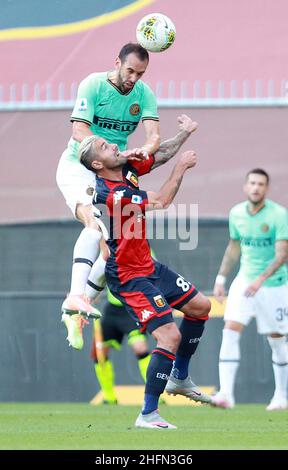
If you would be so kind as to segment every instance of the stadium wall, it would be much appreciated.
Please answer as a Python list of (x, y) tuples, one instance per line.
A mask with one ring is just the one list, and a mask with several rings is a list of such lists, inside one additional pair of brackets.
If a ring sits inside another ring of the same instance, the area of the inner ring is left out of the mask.
[[(72, 221), (28, 224), (0, 225), (0, 244), (1, 248), (0, 279), (1, 286), (0, 299), (1, 316), (0, 347), (0, 373), (2, 385), (0, 389), (0, 401), (90, 401), (99, 389), (89, 352), (92, 339), (92, 324), (84, 330), (85, 344), (83, 351), (72, 350), (66, 341), (66, 329), (60, 321), (60, 307), (69, 285), (72, 252), (72, 248), (81, 228), (80, 224)], [(199, 220), (199, 240), (197, 248), (191, 251), (179, 251), (178, 240), (152, 240), (151, 243), (160, 261), (170, 265), (174, 269), (193, 281), (202, 291), (209, 292), (212, 288), (217, 268), (221, 259), (228, 237), (227, 220)], [(243, 356), (236, 384), (236, 397), (239, 402), (268, 402), (273, 392), (273, 378), (270, 349), (266, 339), (256, 334), (254, 322), (244, 332), (242, 343)], [(218, 388), (218, 360), (223, 324), (223, 319), (217, 315), (217, 310), (207, 324), (205, 335), (196, 354), (191, 371), (194, 379), (199, 385)], [(116, 384), (140, 384), (141, 380), (135, 360), (126, 343), (121, 352), (113, 352), (116, 374)], [(179, 223), (186, 225), (187, 221), (183, 220)]]
[[(192, 148), (197, 151), (198, 159), (197, 167), (185, 176), (181, 189), (175, 199), (176, 203), (198, 203), (200, 217), (228, 216), (228, 212), (231, 206), (243, 199), (242, 186), (246, 172), (254, 167), (264, 167), (271, 175), (271, 187), (270, 196), (283, 205), (288, 206), (287, 185), (287, 147), (286, 143), (287, 123), (287, 107), (223, 108), (160, 108), (161, 132), (162, 140), (177, 134), (177, 116), (185, 112), (199, 123), (199, 128), (185, 145), (184, 149)], [(0, 223), (54, 220), (72, 217), (55, 182), (56, 169), (60, 157), (71, 135), (70, 110), (51, 111), (0, 112), (1, 154), (0, 191)], [(142, 188), (155, 190), (172, 169), (173, 161), (142, 178)], [(141, 125), (129, 142), (132, 147), (137, 146), (145, 139)]]

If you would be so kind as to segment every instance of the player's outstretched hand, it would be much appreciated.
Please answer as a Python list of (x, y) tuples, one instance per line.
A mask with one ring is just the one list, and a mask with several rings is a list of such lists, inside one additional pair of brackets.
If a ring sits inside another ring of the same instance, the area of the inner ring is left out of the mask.
[(133, 160), (140, 161), (146, 160), (149, 158), (148, 153), (147, 151), (141, 148), (133, 148), (135, 149), (131, 149), (123, 151), (122, 154), (123, 155), (129, 160)]
[(181, 155), (181, 156), (179, 160), (186, 168), (186, 169), (194, 167), (196, 165), (197, 161), (196, 153), (194, 151), (190, 150), (186, 151)]
[(192, 119), (188, 116), (184, 114), (182, 114), (177, 118), (179, 125), (179, 127), (181, 131), (185, 131), (190, 134), (196, 130), (198, 126), (198, 124), (196, 121), (192, 121)]

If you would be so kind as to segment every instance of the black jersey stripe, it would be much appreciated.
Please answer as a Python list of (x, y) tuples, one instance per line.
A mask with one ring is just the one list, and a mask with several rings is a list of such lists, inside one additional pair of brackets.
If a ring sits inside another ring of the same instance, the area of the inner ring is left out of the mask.
[(157, 117), (149, 117), (145, 116), (147, 117), (142, 117), (142, 121), (147, 120), (159, 121), (159, 118)]
[(92, 124), (92, 122), (84, 119), (82, 119), (75, 117), (71, 116), (70, 121), (73, 122), (73, 121), (82, 122), (86, 123), (90, 125)]

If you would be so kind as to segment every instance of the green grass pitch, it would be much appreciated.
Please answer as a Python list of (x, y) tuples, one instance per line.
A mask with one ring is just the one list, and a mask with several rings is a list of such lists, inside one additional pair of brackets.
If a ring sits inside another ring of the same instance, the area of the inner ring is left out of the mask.
[(92, 406), (88, 404), (67, 403), (63, 404), (47, 403), (1, 403), (0, 408), (0, 449), (12, 450), (29, 449), (33, 450), (40, 449), (98, 450), (105, 449), (145, 450), (160, 449), (166, 450), (187, 449), (193, 450), (198, 449), (288, 449), (288, 411), (276, 412), (267, 412), (264, 405), (238, 405), (232, 410), (222, 410), (204, 406), (197, 407), (187, 406), (171, 406), (165, 405), (161, 407), (161, 415), (174, 424), (178, 425), (178, 430), (156, 430), (134, 429), (134, 422), (139, 412), (139, 407), (131, 406)]

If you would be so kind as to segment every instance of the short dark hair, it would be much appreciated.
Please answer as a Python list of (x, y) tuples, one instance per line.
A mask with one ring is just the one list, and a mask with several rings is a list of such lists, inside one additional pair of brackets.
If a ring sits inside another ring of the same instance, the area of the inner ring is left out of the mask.
[(269, 184), (270, 180), (270, 178), (267, 172), (264, 170), (260, 168), (256, 168), (256, 169), (251, 170), (247, 173), (246, 178), (246, 182), (251, 174), (256, 174), (265, 176), (267, 181), (267, 185)]
[(128, 43), (122, 47), (120, 51), (118, 56), (121, 61), (121, 62), (125, 62), (126, 57), (130, 54), (133, 53), (142, 61), (148, 61), (149, 63), (149, 56), (148, 51), (139, 44), (137, 43)]

